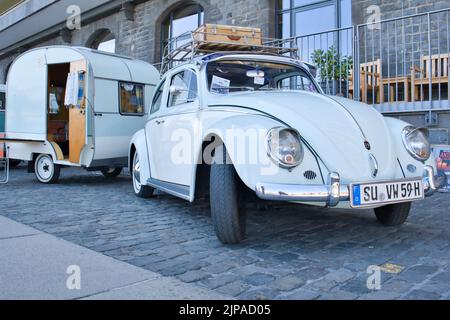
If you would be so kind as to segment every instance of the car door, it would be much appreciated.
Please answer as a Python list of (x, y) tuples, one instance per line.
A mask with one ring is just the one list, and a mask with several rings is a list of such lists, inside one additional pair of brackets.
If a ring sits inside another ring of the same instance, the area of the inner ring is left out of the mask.
[(145, 126), (145, 137), (146, 137), (148, 157), (150, 165), (150, 172), (153, 173), (158, 171), (158, 164), (155, 153), (152, 151), (158, 146), (159, 142), (157, 138), (161, 132), (158, 132), (160, 128), (157, 121), (164, 111), (163, 105), (167, 99), (164, 96), (165, 89), (167, 80), (163, 79), (160, 83), (154, 94), (151, 107), (149, 113), (149, 118)]
[(154, 117), (150, 120), (148, 133), (149, 137), (151, 153), (150, 159), (152, 171), (152, 179), (170, 183), (182, 186), (190, 186), (191, 182), (192, 166), (194, 162), (193, 141), (198, 125), (197, 121), (199, 109), (197, 76), (194, 70), (188, 68), (175, 73), (167, 79), (166, 90), (166, 96), (161, 99), (163, 105), (159, 113), (155, 113)]

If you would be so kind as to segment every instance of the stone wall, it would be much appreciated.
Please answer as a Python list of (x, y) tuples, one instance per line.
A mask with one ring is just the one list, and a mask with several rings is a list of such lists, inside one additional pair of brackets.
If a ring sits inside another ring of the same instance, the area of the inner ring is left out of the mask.
[[(194, 2), (192, 1), (166, 0), (152, 0), (136, 5), (134, 9), (134, 22), (126, 18), (125, 11), (104, 15), (92, 22), (82, 26), (81, 30), (70, 31), (70, 40), (66, 42), (59, 36), (33, 44), (22, 50), (52, 44), (61, 44), (81, 46), (87, 46), (98, 31), (104, 29), (108, 29), (116, 36), (116, 53), (140, 59), (152, 63), (159, 63), (161, 53), (161, 25), (170, 12), (180, 6)], [(193, 3), (199, 3), (204, 8), (205, 16), (205, 23), (232, 24), (262, 28), (265, 36), (275, 36), (275, 0), (198, 0)], [(19, 53), (13, 52), (7, 57), (0, 59), (0, 83), (6, 82), (6, 71), (10, 63)]]
[(438, 10), (445, 9), (450, 7), (450, 0), (377, 0), (352, 0), (352, 18), (354, 24), (360, 24), (367, 23), (370, 15), (367, 11), (368, 8), (373, 5), (379, 6), (381, 10), (381, 19), (383, 20), (395, 18)]

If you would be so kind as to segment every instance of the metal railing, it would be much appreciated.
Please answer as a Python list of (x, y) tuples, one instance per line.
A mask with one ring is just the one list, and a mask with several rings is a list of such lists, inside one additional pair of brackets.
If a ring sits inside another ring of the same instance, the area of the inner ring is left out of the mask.
[(393, 113), (419, 111), (429, 113), (428, 120), (431, 125), (435, 120), (432, 111), (450, 110), (449, 98), (450, 94), (449, 80), (450, 72), (450, 8), (442, 10), (381, 21), (382, 22), (366, 24), (305, 35), (294, 38), (299, 50), (300, 59), (318, 66), (317, 80), (327, 94), (339, 95), (372, 104), (383, 113)]
[(317, 80), (326, 94), (343, 96), (353, 98), (353, 74), (354, 64), (353, 60), (354, 50), (354, 44), (353, 40), (355, 31), (353, 27), (338, 29), (301, 36), (294, 38), (299, 51), (299, 56), (302, 61), (315, 65), (317, 68)]
[[(263, 39), (263, 45), (260, 50), (277, 48), (292, 49), (277, 53), (291, 55), (317, 67), (317, 80), (326, 94), (337, 95), (365, 102), (372, 105), (383, 113), (397, 113), (418, 111), (428, 113), (427, 123), (432, 124), (437, 121), (434, 111), (450, 110), (450, 88), (449, 84), (450, 68), (450, 8), (442, 10), (434, 11), (350, 27), (331, 30), (281, 40)], [(202, 43), (195, 40), (194, 33), (190, 32), (170, 40), (165, 47), (162, 71), (196, 55)]]

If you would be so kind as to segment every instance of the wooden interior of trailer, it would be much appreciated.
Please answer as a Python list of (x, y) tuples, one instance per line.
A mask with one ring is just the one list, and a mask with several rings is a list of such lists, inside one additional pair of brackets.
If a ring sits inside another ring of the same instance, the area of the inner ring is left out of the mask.
[(48, 64), (48, 95), (47, 118), (47, 138), (55, 150), (58, 160), (67, 160), (72, 163), (76, 164), (80, 164), (80, 156), (83, 148), (86, 143), (86, 128), (86, 117), (85, 106), (83, 102), (79, 105), (75, 105), (65, 106), (65, 97), (68, 77), (69, 73), (73, 73), (86, 72), (86, 62), (82, 60), (70, 63), (52, 64)]

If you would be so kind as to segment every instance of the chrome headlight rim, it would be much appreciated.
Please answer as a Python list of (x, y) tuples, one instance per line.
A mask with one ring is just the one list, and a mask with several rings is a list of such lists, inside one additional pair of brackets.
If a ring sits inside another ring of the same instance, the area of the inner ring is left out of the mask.
[[(292, 128), (284, 127), (276, 127), (269, 130), (266, 136), (266, 150), (267, 154), (271, 161), (281, 168), (288, 170), (292, 170), (299, 166), (303, 161), (305, 152), (300, 133), (296, 129)], [(271, 147), (271, 137), (274, 132), (278, 132), (278, 136), (282, 131), (287, 131), (294, 135), (298, 141), (300, 148), (300, 155), (299, 160), (291, 164), (284, 162), (276, 155), (274, 153)]]
[(406, 149), (411, 156), (415, 159), (422, 162), (425, 162), (430, 159), (431, 155), (431, 148), (430, 149), (428, 153), (427, 157), (422, 157), (416, 153), (410, 144), (408, 140), (408, 137), (412, 134), (418, 131), (420, 131), (424, 134), (427, 139), (427, 144), (431, 147), (431, 146), (428, 140), (429, 136), (429, 130), (426, 128), (417, 128), (413, 126), (408, 126), (403, 129), (402, 133), (402, 137), (403, 143)]

